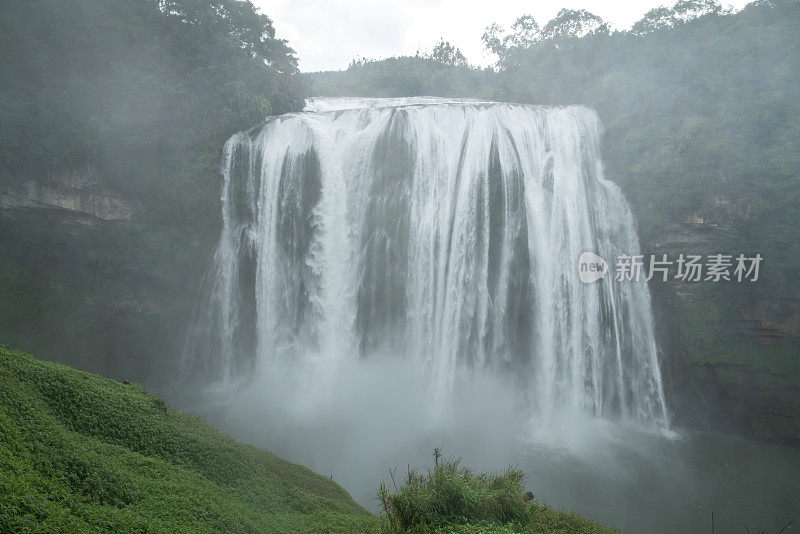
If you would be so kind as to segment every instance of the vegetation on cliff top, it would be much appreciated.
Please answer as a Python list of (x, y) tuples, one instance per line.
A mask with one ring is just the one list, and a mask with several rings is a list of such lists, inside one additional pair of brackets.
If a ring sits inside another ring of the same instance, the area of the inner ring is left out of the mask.
[(222, 144), (232, 134), (260, 122), (268, 115), (301, 109), (305, 95), (297, 75), (297, 60), (285, 41), (277, 38), (271, 19), (244, 0), (9, 0), (0, 14), (0, 161), (0, 169), (15, 179), (42, 178), (49, 171), (93, 165), (105, 184), (142, 203), (139, 217), (154, 224), (191, 225), (198, 230), (215, 230), (218, 196), (218, 167)]

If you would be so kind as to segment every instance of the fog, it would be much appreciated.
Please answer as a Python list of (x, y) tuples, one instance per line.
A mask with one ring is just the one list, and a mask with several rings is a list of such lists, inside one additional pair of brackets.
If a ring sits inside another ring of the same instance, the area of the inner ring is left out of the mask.
[(712, 509), (719, 532), (761, 528), (773, 530), (783, 526), (800, 504), (800, 482), (790, 474), (800, 468), (800, 451), (750, 442), (736, 438), (681, 429), (670, 433), (646, 432), (621, 422), (562, 413), (545, 422), (535, 419), (526, 408), (526, 395), (511, 376), (501, 373), (461, 372), (450, 401), (443, 405), (433, 404), (423, 369), (399, 358), (387, 357), (334, 364), (320, 359), (259, 373), (235, 383), (210, 385), (178, 400), (180, 405), (207, 417), (210, 423), (233, 436), (333, 478), (367, 509), (377, 512), (376, 490), (381, 481), (390, 482), (389, 470), (431, 466), (433, 447), (443, 447), (445, 455), (460, 456), (465, 464), (478, 471), (495, 471), (514, 464), (526, 473), (525, 485), (542, 501), (554, 507), (575, 510), (627, 531), (653, 533), (696, 532), (701, 524), (710, 526)]
[(262, 445), (278, 455), (303, 464), (338, 481), (364, 506), (374, 510), (377, 484), (393, 466), (419, 465), (427, 463), (434, 447), (439, 446), (489, 466), (501, 458), (511, 458), (521, 444), (519, 430), (528, 426), (522, 394), (495, 376), (466, 374), (447, 404), (435, 405), (423, 370), (401, 359), (391, 358), (344, 362), (339, 365), (309, 362), (267, 373), (260, 373), (245, 384), (211, 387), (197, 406), (223, 429), (248, 442)]

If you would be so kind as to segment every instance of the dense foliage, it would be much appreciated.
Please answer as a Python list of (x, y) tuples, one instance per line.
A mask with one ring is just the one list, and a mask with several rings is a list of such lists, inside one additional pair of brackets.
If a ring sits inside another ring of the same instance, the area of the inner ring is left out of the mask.
[(499, 473), (476, 473), (460, 464), (459, 459), (442, 459), (440, 449), (434, 449), (434, 466), (424, 471), (409, 468), (404, 480), (399, 487), (392, 471), (392, 488), (383, 482), (379, 489), (379, 499), (390, 530), (397, 532), (434, 533), (445, 532), (496, 532), (500, 533), (523, 532), (599, 533), (612, 532), (607, 527), (578, 516), (553, 510), (534, 501), (531, 493), (527, 492), (522, 484), (524, 476), (517, 468), (511, 468)]
[(372, 97), (435, 96), (460, 97), (464, 98), (491, 95), (493, 91), (494, 73), (490, 70), (477, 68), (461, 64), (456, 65), (443, 63), (427, 55), (418, 55), (411, 57), (394, 57), (378, 61), (362, 60), (352, 62), (347, 71), (340, 71), (302, 74), (311, 87), (311, 92), (316, 96), (368, 96)]
[(267, 115), (300, 109), (304, 95), (298, 81), (296, 59), (284, 41), (277, 39), (270, 18), (257, 12), (249, 0), (12, 0), (3, 4), (0, 20), (0, 169), (20, 180), (45, 176), (48, 170), (95, 165), (106, 183), (142, 201), (146, 220), (162, 224), (187, 224), (216, 227), (209, 211), (215, 211), (218, 194), (217, 170), (223, 141), (234, 132), (255, 125)]

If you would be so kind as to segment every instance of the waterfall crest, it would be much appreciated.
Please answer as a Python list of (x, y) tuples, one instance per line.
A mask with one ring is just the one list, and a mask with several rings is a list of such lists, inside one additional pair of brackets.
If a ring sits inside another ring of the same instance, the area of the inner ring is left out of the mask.
[(595, 112), (581, 107), (554, 108), (427, 98), (405, 99), (311, 99), (305, 112), (270, 118), (263, 127), (233, 136), (226, 145), (223, 164), (222, 229), (195, 326), (187, 342), (185, 359), (191, 370), (229, 380), (257, 370), (261, 373), (311, 357), (331, 363), (347, 359), (399, 356), (425, 368), (434, 398), (445, 399), (461, 369), (508, 371), (524, 382), (532, 411), (541, 418), (566, 409), (597, 417), (619, 417), (649, 427), (667, 429), (668, 420), (657, 355), (649, 293), (645, 282), (615, 282), (612, 276), (590, 285), (578, 279), (577, 260), (583, 251), (593, 251), (611, 263), (619, 254), (636, 255), (639, 249), (631, 212), (619, 188), (604, 178), (599, 148), (601, 126)]

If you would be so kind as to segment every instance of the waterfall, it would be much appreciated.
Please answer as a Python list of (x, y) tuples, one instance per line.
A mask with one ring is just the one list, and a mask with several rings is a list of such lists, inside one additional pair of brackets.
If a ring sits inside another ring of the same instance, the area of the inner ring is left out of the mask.
[(436, 402), (446, 399), (461, 369), (503, 372), (524, 383), (533, 414), (543, 418), (564, 410), (602, 418), (622, 418), (653, 429), (669, 427), (658, 361), (649, 293), (645, 281), (616, 282), (611, 275), (591, 285), (579, 281), (576, 261), (583, 251), (593, 251), (611, 264), (619, 254), (636, 255), (639, 248), (631, 212), (619, 188), (604, 177), (599, 148), (601, 126), (595, 112), (582, 107), (556, 108), (428, 98), (402, 99), (310, 99), (305, 112), (270, 118), (262, 127), (233, 136), (226, 145), (222, 167), (222, 231), (185, 356), (190, 369), (228, 380), (254, 372), (268, 372), (313, 357), (334, 366), (343, 360), (399, 356), (424, 369)]

